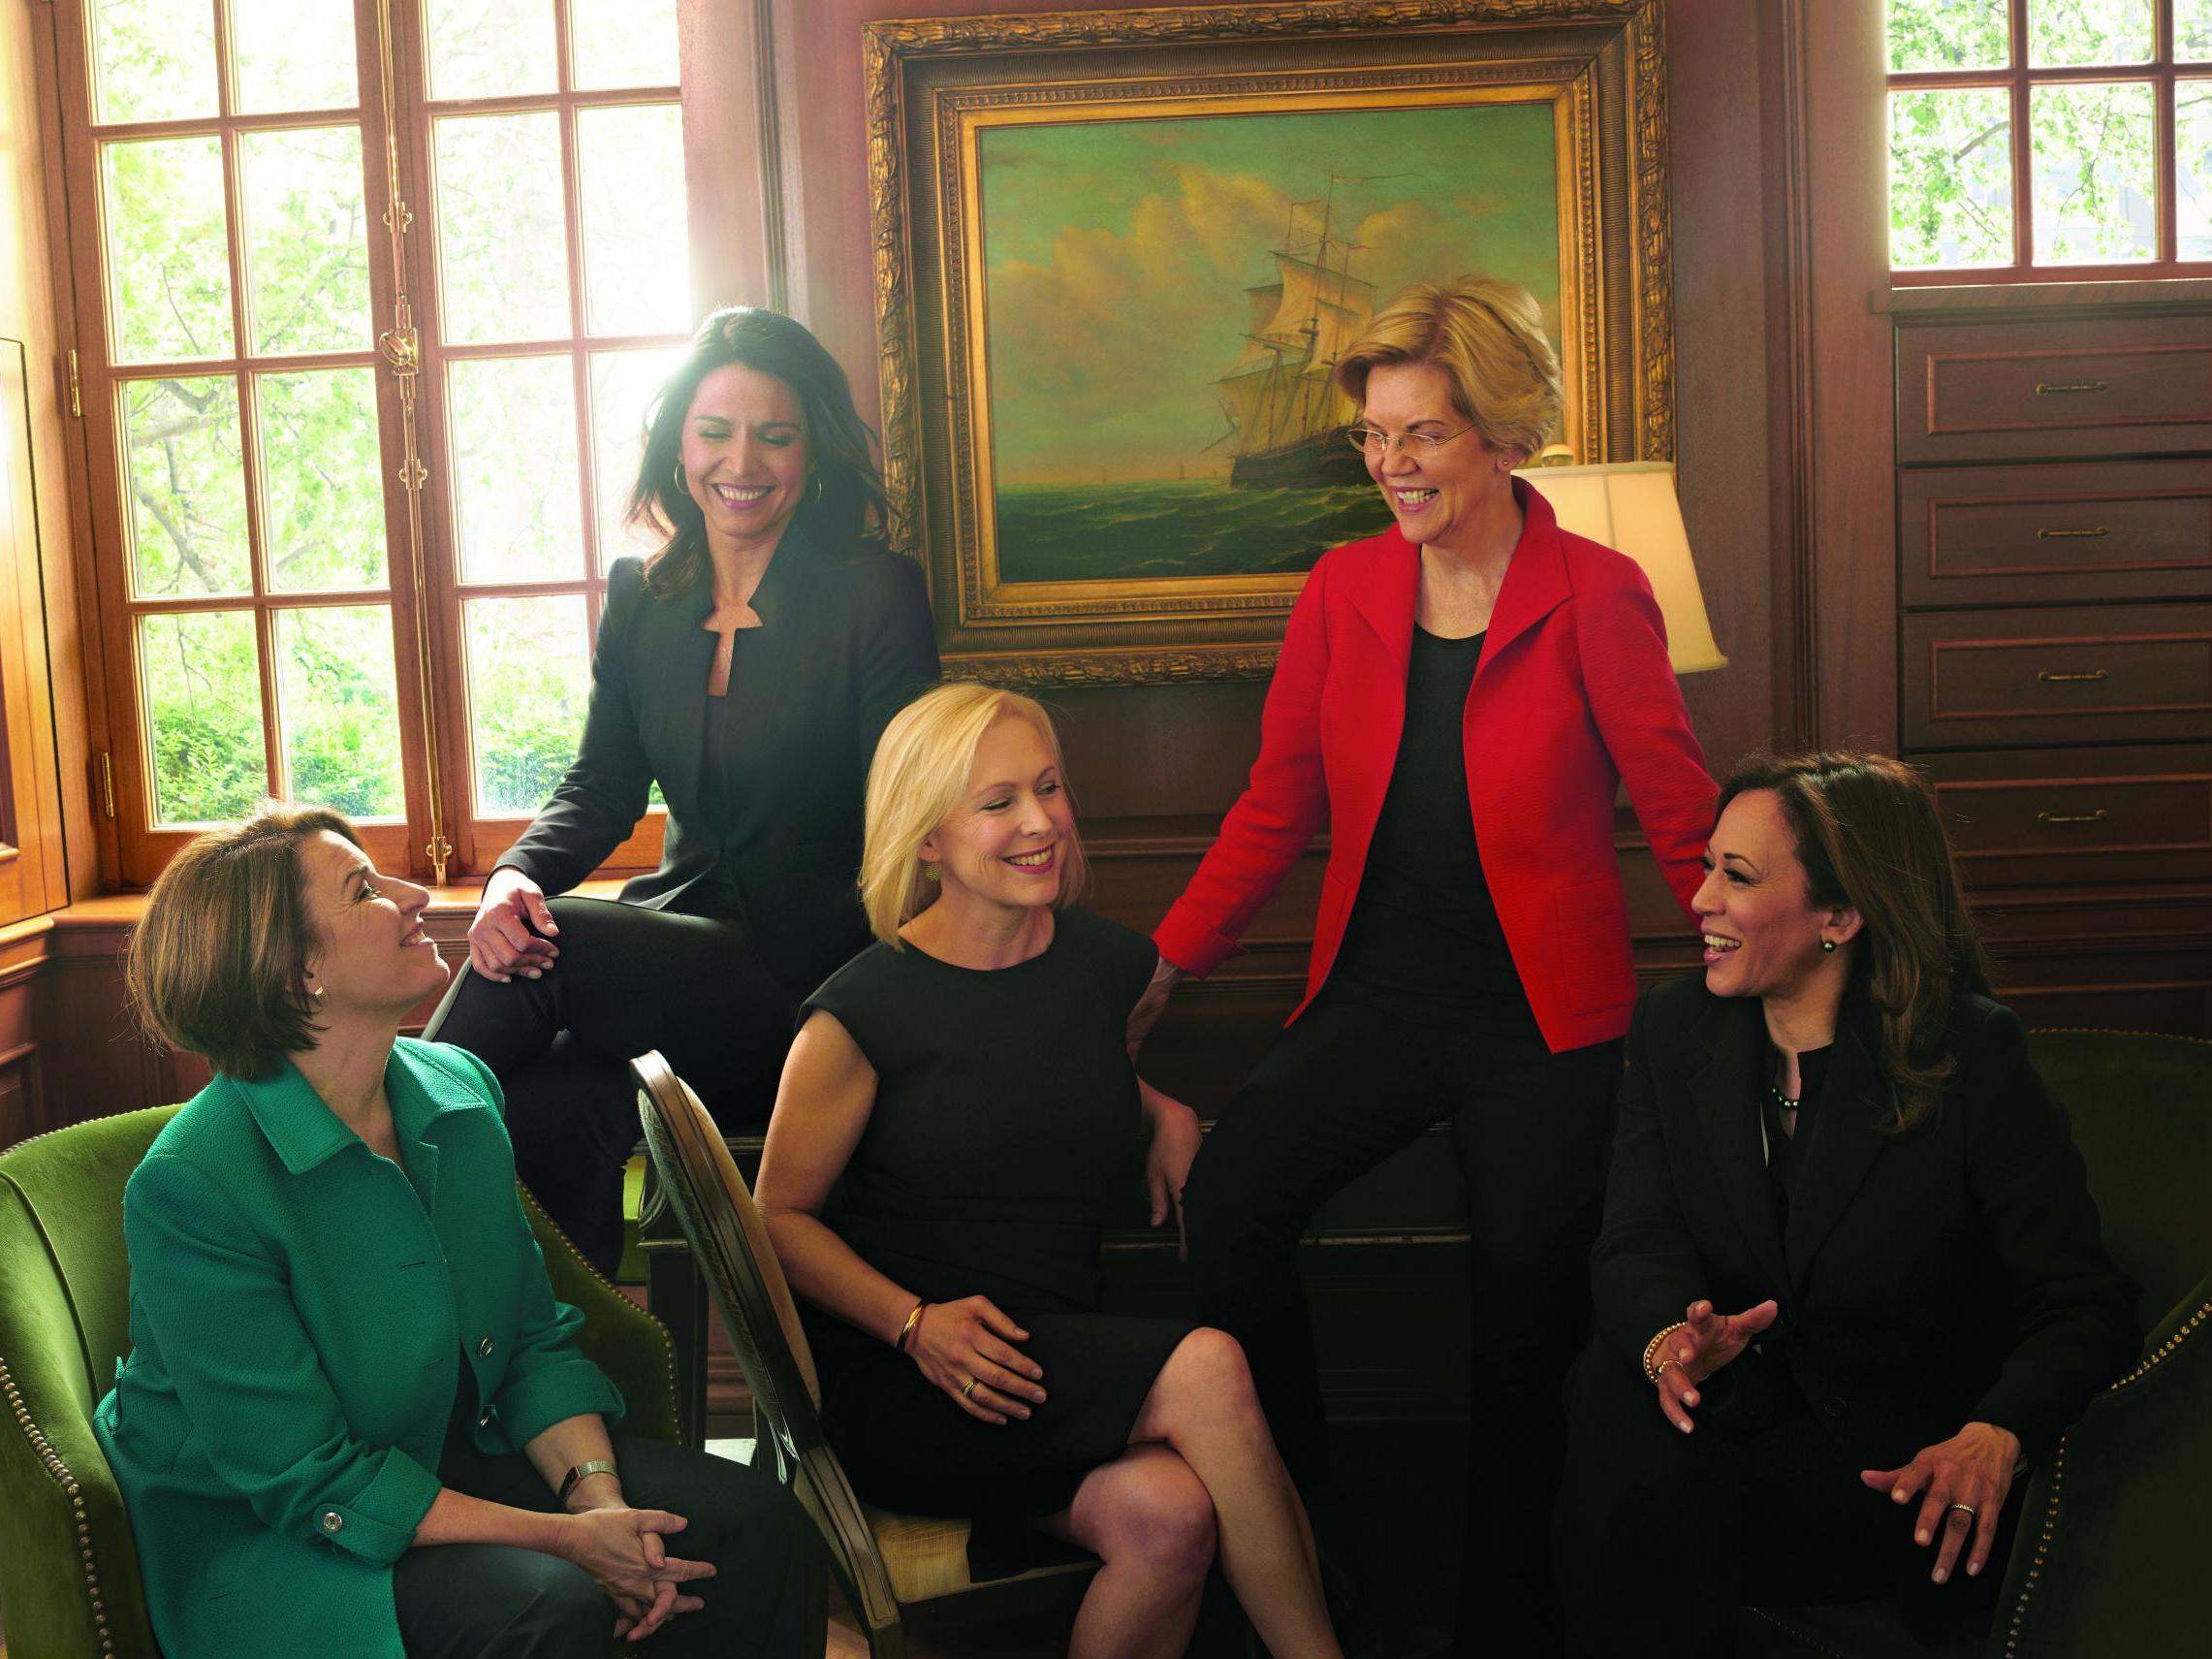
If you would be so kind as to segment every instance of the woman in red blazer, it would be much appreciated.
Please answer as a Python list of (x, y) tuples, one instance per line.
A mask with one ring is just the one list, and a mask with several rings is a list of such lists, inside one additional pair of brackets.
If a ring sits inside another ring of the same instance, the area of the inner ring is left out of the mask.
[(1623, 780), (1662, 871), (1688, 912), (1715, 794), (1668, 661), (1661, 616), (1641, 570), (1625, 556), (1560, 530), (1544, 498), (1511, 476), (1558, 423), (1560, 371), (1532, 295), (1504, 283), (1469, 278), (1406, 290), (1340, 364), (1337, 382), (1363, 409), (1352, 433), (1397, 522), (1386, 533), (1326, 553), (1295, 604), (1264, 714), (1260, 754), (1214, 846), (1156, 932), (1161, 984), (1216, 968), (1318, 830), (1332, 832), (1306, 996), (1280, 1039), (1224, 1113), (1190, 1170), (1183, 1201), (1201, 1316), (1244, 1341), (1287, 1464), (1309, 1489), (1326, 1476), (1322, 1408), (1295, 1251), (1317, 1204), (1440, 1118), (1450, 1118), (1469, 1191), (1476, 1335), (1468, 1571), (1463, 1580), (1461, 1643), (1520, 1654), (1557, 1645), (1543, 1537), (1562, 1452), (1559, 1385), (1588, 1324), (1588, 1250), (1596, 1229), (1621, 1052), (1635, 991), (1612, 811)]

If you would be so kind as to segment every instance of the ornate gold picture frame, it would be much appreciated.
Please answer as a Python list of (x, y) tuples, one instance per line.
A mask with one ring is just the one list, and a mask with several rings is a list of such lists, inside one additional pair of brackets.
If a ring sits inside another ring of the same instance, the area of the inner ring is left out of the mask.
[(1670, 256), (1660, 0), (1427, 0), (1360, 4), (1302, 3), (873, 22), (865, 28), (887, 481), (905, 543), (926, 561), (948, 672), (1018, 686), (1155, 683), (1264, 676), (1306, 571), (1326, 547), (1380, 531), (1390, 516), (1341, 431), (1354, 412), (1328, 376), (1335, 359), (1398, 286), (1477, 271), (1521, 281), (1538, 296), (1567, 380), (1563, 440), (1585, 462), (1672, 458)]

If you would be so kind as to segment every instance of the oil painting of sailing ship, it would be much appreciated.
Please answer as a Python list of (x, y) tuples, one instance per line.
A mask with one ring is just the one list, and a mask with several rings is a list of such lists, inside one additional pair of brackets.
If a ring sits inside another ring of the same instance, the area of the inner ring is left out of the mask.
[[(1236, 488), (1322, 488), (1367, 482), (1363, 459), (1338, 439), (1357, 411), (1333, 381), (1338, 363), (1364, 331), (1374, 312), (1375, 286), (1351, 274), (1352, 242), (1331, 234), (1334, 198), (1338, 185), (1374, 182), (1332, 175), (1320, 203), (1292, 202), (1282, 244), (1272, 250), (1276, 278), (1246, 289), (1252, 305), (1244, 350), (1218, 385), (1230, 422), (1233, 451), (1229, 481)], [(1318, 207), (1319, 219), (1309, 239), (1301, 236), (1300, 215)]]
[(1358, 412), (1333, 380), (1339, 360), (1405, 283), (1480, 271), (1530, 286), (1556, 326), (1561, 277), (1554, 126), (1549, 104), (1486, 101), (1454, 106), (998, 127), (983, 134), (979, 153), (995, 577), (1000, 584), (1188, 581), (1303, 573), (1326, 548), (1384, 528), (1389, 517), (1344, 431)]

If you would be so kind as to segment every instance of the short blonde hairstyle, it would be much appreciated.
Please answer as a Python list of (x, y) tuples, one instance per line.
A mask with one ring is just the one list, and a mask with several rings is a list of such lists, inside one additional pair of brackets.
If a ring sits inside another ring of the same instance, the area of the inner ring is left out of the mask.
[(1494, 450), (1519, 453), (1523, 464), (1540, 451), (1559, 426), (1564, 403), (1562, 373), (1533, 295), (1519, 285), (1465, 274), (1445, 284), (1416, 283), (1403, 290), (1375, 316), (1335, 368), (1336, 384), (1356, 403), (1363, 404), (1370, 370), (1384, 365), (1432, 363), (1445, 370), (1453, 384), (1455, 405)]
[(253, 1082), (276, 1075), (286, 1055), (316, 1046), (315, 1004), (307, 989), (306, 961), (319, 941), (305, 895), (300, 848), (311, 837), (326, 830), (359, 846), (358, 834), (344, 817), (330, 809), (293, 807), (271, 801), (239, 825), (204, 833), (174, 857), (151, 888), (142, 918), (131, 936), (126, 964), (126, 990), (142, 1027), (156, 1039), (205, 1058), (216, 1071)]
[[(867, 783), (860, 893), (872, 934), (895, 950), (901, 947), (899, 929), (922, 909), (927, 882), (919, 853), (921, 843), (947, 820), (964, 793), (982, 737), (997, 720), (1010, 715), (1027, 720), (1044, 741), (1066, 787), (1063, 754), (1051, 718), (1040, 703), (1017, 693), (969, 683), (946, 683), (920, 696), (892, 719), (879, 740)], [(1055, 909), (1072, 902), (1087, 881), (1088, 866), (1079, 837), (1071, 837)]]

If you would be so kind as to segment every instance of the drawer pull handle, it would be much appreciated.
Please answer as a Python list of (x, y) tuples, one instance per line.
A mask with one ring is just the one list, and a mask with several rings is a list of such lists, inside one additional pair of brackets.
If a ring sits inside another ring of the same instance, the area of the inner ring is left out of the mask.
[(2100, 809), (2088, 814), (2057, 814), (2046, 812), (2038, 812), (2037, 817), (2038, 823), (2049, 825), (2095, 823), (2104, 821), (2107, 816), (2106, 810)]
[(2050, 684), (2095, 682), (2108, 679), (2108, 671), (2103, 669), (2083, 672), (2070, 672), (2038, 671), (2037, 677), (2038, 682)]
[(2086, 380), (2062, 382), (2038, 382), (2036, 386), (2037, 395), (2043, 396), (2077, 394), (2099, 394), (2108, 390), (2108, 382), (2101, 380)]
[(2038, 539), (2095, 539), (2106, 537), (2110, 532), (2106, 526), (2084, 528), (2038, 528), (2037, 534)]

